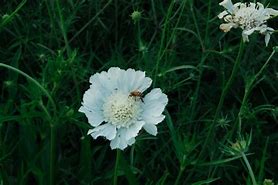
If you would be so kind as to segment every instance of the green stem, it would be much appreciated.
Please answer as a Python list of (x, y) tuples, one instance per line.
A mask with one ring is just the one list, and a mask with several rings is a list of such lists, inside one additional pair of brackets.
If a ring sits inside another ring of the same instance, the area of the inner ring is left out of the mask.
[(119, 162), (120, 154), (120, 149), (117, 149), (116, 156), (115, 166), (114, 170), (113, 185), (117, 185), (117, 176), (118, 178), (117, 174)]
[(233, 68), (231, 75), (228, 80), (221, 94), (220, 98), (216, 111), (214, 118), (214, 123), (215, 123), (217, 118), (219, 115), (221, 110), (226, 96), (234, 80), (235, 76), (237, 73), (239, 68), (242, 55), (243, 54), (244, 46), (243, 40), (241, 40), (239, 51)]
[(253, 185), (257, 185), (257, 184), (253, 171), (249, 162), (245, 154), (242, 152), (241, 154), (246, 165), (250, 176), (252, 181)]
[[(255, 87), (254, 83), (259, 77), (268, 65), (269, 62), (276, 52), (274, 49), (265, 63), (258, 72), (246, 88), (245, 91), (244, 96), (242, 100), (241, 106), (238, 114), (236, 122), (233, 127), (231, 131), (223, 140), (224, 141), (229, 140), (231, 138), (237, 127), (238, 124), (238, 134), (242, 133), (241, 132), (241, 125), (242, 119), (241, 117), (244, 109), (244, 105), (247, 103), (248, 97), (254, 87)], [(216, 171), (217, 169), (217, 166), (216, 166), (212, 173), (213, 175)], [(219, 158), (222, 159), (223, 155), (222, 153)]]
[(65, 28), (64, 21), (60, 6), (59, 0), (56, 0), (56, 3), (57, 7), (60, 20), (60, 28), (64, 39), (65, 45), (65, 47), (67, 51), (67, 56), (70, 56), (70, 51), (69, 42), (67, 36), (66, 30)]
[(26, 4), (27, 0), (23, 0), (10, 15), (9, 14), (7, 18), (3, 18), (0, 24), (0, 32), (1, 30), (4, 26), (10, 22), (11, 22), (11, 21), (22, 7)]
[(211, 0), (209, 0), (208, 3), (208, 10), (205, 33), (205, 37), (204, 39), (205, 43), (204, 44), (201, 38), (200, 31), (198, 24), (194, 11), (193, 6), (193, 2), (192, 2), (190, 10), (191, 10), (193, 20), (196, 30), (198, 38), (200, 41), (201, 46), (202, 50), (202, 54), (201, 61), (198, 66), (199, 70), (199, 75), (196, 87), (193, 98), (191, 106), (191, 113), (190, 120), (193, 120), (195, 116), (196, 113), (195, 108), (196, 110), (197, 101), (199, 97), (199, 93), (201, 85), (201, 80), (203, 75), (204, 67), (203, 67), (206, 60), (209, 54), (205, 53), (205, 45), (208, 45), (208, 40), (209, 26), (209, 22), (211, 11)]
[(244, 49), (244, 44), (242, 39), (240, 45), (240, 46), (236, 60), (232, 70), (232, 72), (226, 84), (225, 85), (220, 97), (220, 99), (217, 107), (216, 110), (213, 121), (212, 125), (210, 127), (206, 138), (202, 149), (200, 153), (200, 156), (204, 153), (206, 145), (207, 145), (210, 140), (212, 134), (216, 124), (216, 122), (221, 110), (226, 96), (231, 86), (238, 71), (240, 64), (240, 63)]
[(164, 28), (162, 32), (162, 36), (160, 44), (160, 48), (158, 53), (155, 69), (155, 73), (153, 83), (154, 86), (156, 84), (156, 80), (158, 72), (159, 65), (161, 58), (162, 60), (162, 55), (164, 43), (166, 38), (166, 32), (168, 28), (169, 19), (172, 12), (172, 11), (174, 4), (175, 1), (172, 1), (167, 11), (167, 14), (165, 19)]
[(205, 39), (205, 43), (207, 46), (208, 42), (208, 37), (209, 29), (209, 25), (211, 14), (211, 4), (212, 4), (211, 0), (209, 0), (208, 3), (208, 13), (206, 23)]
[(176, 180), (174, 184), (174, 185), (178, 185), (183, 172), (184, 172), (185, 168), (182, 166), (181, 166)]
[[(54, 125), (55, 121), (50, 116), (50, 115), (44, 106), (41, 103), (41, 105), (43, 109), (46, 113), (50, 122), (50, 165), (49, 169), (50, 175), (49, 184), (52, 185), (54, 184), (54, 168), (55, 150), (55, 130)], [(24, 72), (18, 69), (6, 64), (2, 63), (0, 63), (0, 67), (3, 67), (13, 71), (25, 77), (37, 86), (48, 98), (53, 107), (53, 117), (56, 117), (57, 109), (53, 99), (49, 93), (40, 83), (30, 76)]]
[[(168, 18), (168, 13), (167, 16), (165, 26), (165, 28), (163, 30), (162, 39), (160, 47), (159, 54), (157, 55), (157, 59), (158, 58), (156, 63), (155, 74), (153, 82), (153, 86), (157, 85), (156, 84), (156, 79), (158, 75), (158, 70), (160, 62), (163, 58), (167, 50), (167, 49), (170, 45), (173, 40), (174, 36), (176, 33), (177, 28), (181, 20), (183, 13), (185, 9), (185, 6), (187, 1), (185, 0), (181, 5), (179, 9), (177, 10), (173, 16)], [(166, 28), (168, 24), (169, 21), (170, 23), (172, 18), (173, 19), (178, 13), (179, 12), (180, 12), (179, 17), (178, 17), (175, 25), (172, 32), (171, 31), (170, 38), (169, 36), (168, 42), (164, 43), (166, 44), (164, 48), (163, 50), (163, 45), (166, 35), (164, 31), (165, 30), (166, 32)], [(173, 3), (176, 1), (172, 1)], [(172, 5), (169, 6), (172, 7)]]
[(98, 18), (98, 17), (102, 12), (103, 14), (103, 11), (114, 1), (110, 0), (103, 6), (103, 8), (97, 12), (95, 16), (90, 19), (80, 30), (76, 32), (74, 36), (70, 39), (68, 43), (70, 43), (81, 33), (97, 18)]
[(55, 157), (55, 128), (54, 124), (51, 124), (50, 127), (50, 166), (49, 170), (50, 174), (50, 180), (49, 184), (52, 185), (54, 185), (54, 173), (55, 175), (54, 171)]
[(245, 92), (242, 102), (242, 106), (241, 104), (240, 110), (238, 114), (239, 125), (238, 126), (238, 132), (241, 133), (241, 117), (243, 110), (245, 104), (247, 103), (248, 97), (250, 93), (255, 86), (256, 85), (255, 83), (256, 81), (268, 65), (271, 59), (274, 55), (276, 52), (277, 51), (273, 50), (266, 62), (264, 64), (258, 72), (253, 78), (247, 85), (246, 90), (245, 88)]
[(200, 68), (199, 71), (199, 75), (195, 91), (193, 97), (191, 105), (191, 111), (190, 120), (194, 120), (195, 114), (196, 116), (196, 112), (195, 110), (197, 105), (197, 101), (199, 97), (199, 93), (201, 85), (201, 82), (203, 74), (204, 69), (203, 67), (206, 60), (208, 56), (208, 54), (206, 54), (202, 53), (202, 56), (200, 64), (197, 66)]
[(20, 74), (25, 77), (37, 86), (48, 98), (53, 107), (53, 114), (55, 115), (57, 112), (56, 104), (55, 104), (53, 99), (47, 90), (36, 80), (24, 72), (16, 68), (6, 64), (2, 63), (0, 63), (0, 67), (3, 67), (13, 71), (19, 74)]

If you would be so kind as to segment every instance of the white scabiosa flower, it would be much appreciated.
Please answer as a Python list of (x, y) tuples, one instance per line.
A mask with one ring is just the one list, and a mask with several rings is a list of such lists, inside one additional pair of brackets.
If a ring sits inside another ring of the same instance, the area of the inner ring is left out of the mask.
[(150, 135), (157, 135), (157, 129), (156, 125), (164, 120), (165, 117), (162, 113), (168, 102), (167, 96), (158, 88), (153, 89), (143, 97), (143, 92), (150, 87), (152, 80), (148, 77), (145, 76), (145, 72), (139, 71), (132, 69), (123, 70), (117, 67), (112, 67), (106, 72), (97, 73), (91, 76), (90, 81), (91, 84), (89, 89), (85, 93), (83, 97), (83, 101), (79, 111), (85, 113), (91, 126), (95, 128), (89, 130), (88, 133), (95, 139), (102, 136), (111, 141), (110, 145), (112, 149), (118, 148), (122, 150), (135, 142), (135, 138), (143, 127)]
[(240, 27), (243, 31), (242, 32), (243, 42), (249, 42), (248, 36), (254, 32), (258, 32), (265, 35), (265, 43), (267, 47), (270, 39), (270, 35), (273, 33), (274, 29), (267, 26), (266, 21), (271, 18), (278, 15), (278, 11), (271, 8), (264, 8), (263, 4), (259, 3), (260, 2), (255, 3), (249, 2), (251, 3), (244, 3), (238, 2), (240, 3), (233, 4), (231, 0), (225, 0), (220, 3), (226, 10), (222, 12), (217, 16), (226, 22), (220, 25), (220, 29), (225, 32), (229, 32), (231, 28), (236, 28)]

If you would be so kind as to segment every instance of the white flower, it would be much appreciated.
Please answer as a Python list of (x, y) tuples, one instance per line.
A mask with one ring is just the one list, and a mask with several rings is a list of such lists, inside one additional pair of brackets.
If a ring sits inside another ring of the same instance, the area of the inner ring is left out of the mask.
[(260, 2), (254, 3), (250, 2), (250, 3), (240, 3), (233, 4), (231, 0), (224, 0), (223, 2), (219, 3), (222, 7), (223, 6), (226, 10), (222, 12), (218, 15), (219, 18), (225, 20), (223, 21), (227, 22), (220, 25), (220, 29), (225, 32), (229, 32), (231, 28), (236, 28), (240, 27), (243, 30), (242, 35), (244, 43), (249, 41), (248, 36), (252, 34), (252, 33), (256, 31), (264, 35), (265, 35), (265, 41), (266, 47), (268, 44), (270, 39), (270, 35), (273, 33), (274, 29), (267, 26), (266, 21), (271, 18), (278, 15), (278, 11), (271, 8), (264, 8), (263, 4), (259, 3)]
[(158, 88), (152, 89), (145, 97), (141, 96), (144, 91), (149, 88), (152, 82), (150, 78), (145, 76), (145, 72), (139, 71), (132, 69), (123, 70), (117, 67), (112, 67), (106, 72), (97, 73), (91, 76), (90, 81), (91, 84), (89, 89), (84, 93), (82, 105), (78, 111), (85, 113), (91, 126), (95, 127), (87, 132), (95, 139), (102, 136), (109, 140), (111, 140), (110, 145), (112, 149), (118, 148), (122, 150), (135, 142), (135, 138), (143, 127), (149, 134), (156, 135), (157, 133), (157, 129), (156, 125), (164, 120), (165, 117), (162, 113), (168, 102), (167, 96)]

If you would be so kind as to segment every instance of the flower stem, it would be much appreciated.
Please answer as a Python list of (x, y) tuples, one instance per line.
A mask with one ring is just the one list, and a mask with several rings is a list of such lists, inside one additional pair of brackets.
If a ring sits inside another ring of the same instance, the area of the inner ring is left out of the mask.
[(241, 115), (242, 117), (244, 107), (247, 103), (248, 97), (253, 88), (256, 86), (256, 81), (262, 73), (267, 66), (271, 59), (274, 55), (276, 52), (274, 49), (273, 52), (272, 52), (267, 60), (258, 72), (252, 79), (249, 83), (245, 90), (245, 92), (242, 102), (242, 107), (241, 105), (240, 110), (238, 114), (239, 125), (238, 126), (238, 132), (241, 133)]
[[(276, 52), (274, 49), (273, 52), (272, 52), (267, 60), (261, 68), (255, 75), (252, 79), (252, 80), (246, 88), (244, 94), (244, 96), (241, 102), (241, 106), (239, 112), (237, 116), (237, 119), (233, 127), (227, 136), (224, 137), (223, 141), (229, 140), (235, 131), (237, 127), (238, 128), (237, 133), (239, 134), (241, 133), (242, 121), (242, 115), (244, 110), (244, 106), (248, 103), (248, 98), (252, 90), (256, 85), (258, 83), (255, 83), (257, 79), (261, 76), (262, 73), (268, 65), (270, 61)], [(213, 171), (215, 171), (212, 173), (213, 175), (218, 167), (216, 166)], [(222, 159), (223, 154), (221, 154), (219, 158)]]
[(214, 118), (214, 124), (212, 125), (215, 125), (216, 120), (219, 115), (221, 110), (226, 96), (228, 91), (234, 80), (236, 74), (237, 74), (240, 64), (241, 59), (244, 49), (244, 44), (242, 39), (240, 45), (240, 46), (236, 60), (234, 65), (233, 68), (231, 75), (228, 80), (224, 87), (223, 91), (222, 91), (218, 105), (216, 111)]
[(50, 176), (49, 175), (50, 181), (49, 183), (50, 185), (54, 185), (54, 172), (55, 156), (55, 127), (52, 123), (50, 126), (50, 166), (49, 168), (50, 172), (49, 170)]
[(116, 156), (115, 166), (114, 170), (113, 185), (117, 185), (117, 174), (119, 162), (120, 155), (120, 151), (121, 150), (117, 149)]
[(257, 184), (253, 171), (249, 162), (245, 154), (243, 153), (245, 152), (241, 152), (241, 154), (246, 165), (250, 176), (252, 181), (253, 185), (257, 185)]
[(203, 155), (206, 146), (209, 142), (211, 137), (212, 132), (215, 127), (216, 123), (216, 121), (219, 115), (221, 110), (226, 96), (232, 84), (240, 66), (240, 63), (244, 49), (244, 45), (243, 40), (241, 40), (240, 45), (240, 46), (236, 60), (232, 70), (232, 72), (229, 78), (222, 91), (218, 105), (216, 109), (216, 111), (214, 117), (213, 122), (209, 129), (207, 136), (205, 140), (205, 142), (199, 156)]
[(176, 180), (174, 184), (174, 185), (178, 185), (183, 172), (185, 168), (182, 166), (181, 166)]

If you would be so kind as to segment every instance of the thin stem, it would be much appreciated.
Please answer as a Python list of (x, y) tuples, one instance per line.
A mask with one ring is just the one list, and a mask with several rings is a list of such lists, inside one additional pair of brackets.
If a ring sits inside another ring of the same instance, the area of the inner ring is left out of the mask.
[(257, 184), (253, 171), (249, 162), (245, 154), (244, 153), (243, 151), (241, 154), (246, 165), (250, 176), (252, 181), (253, 185), (257, 185)]
[(60, 20), (60, 26), (62, 34), (64, 39), (65, 45), (65, 47), (67, 51), (67, 54), (69, 57), (70, 53), (70, 49), (68, 40), (67, 35), (65, 28), (64, 21), (60, 6), (59, 0), (56, 0), (56, 3), (57, 7)]
[(70, 39), (68, 43), (70, 43), (81, 33), (97, 18), (102, 12), (103, 14), (103, 12), (112, 2), (112, 0), (109, 0), (103, 7), (102, 9), (97, 12), (95, 16), (90, 19), (80, 30), (76, 32), (74, 36)]
[(174, 185), (178, 185), (183, 172), (184, 172), (185, 168), (182, 166), (181, 166), (176, 180), (174, 184)]
[(3, 67), (13, 71), (19, 74), (20, 74), (25, 77), (32, 82), (47, 96), (49, 100), (52, 105), (53, 109), (53, 114), (55, 115), (57, 112), (56, 104), (55, 104), (53, 99), (47, 90), (36, 80), (24, 72), (16, 68), (6, 64), (2, 63), (0, 63), (0, 67)]
[(252, 90), (256, 84), (255, 83), (256, 81), (265, 69), (276, 52), (277, 51), (273, 50), (266, 62), (264, 64), (258, 72), (251, 81), (247, 84), (248, 86), (246, 87), (244, 96), (242, 102), (242, 107), (241, 105), (240, 110), (238, 114), (239, 123), (238, 128), (238, 132), (241, 133), (241, 117), (244, 107), (245, 104), (247, 103), (248, 97)]
[(54, 172), (55, 156), (55, 126), (56, 125), (52, 124), (50, 126), (50, 169), (49, 167), (50, 173), (50, 183), (48, 184), (53, 185), (54, 185)]
[[(241, 106), (237, 117), (237, 120), (232, 129), (230, 133), (223, 139), (224, 141), (229, 140), (230, 137), (232, 136), (236, 129), (238, 123), (238, 134), (242, 133), (241, 132), (242, 117), (241, 119), (241, 117), (244, 110), (244, 105), (247, 103), (248, 97), (252, 90), (255, 86), (254, 82), (256, 81), (268, 65), (270, 61), (276, 52), (274, 49), (273, 52), (272, 52), (267, 60), (255, 76), (249, 84), (248, 87), (246, 87), (243, 99), (242, 100)], [(213, 171), (213, 175), (214, 174), (217, 168), (217, 165)], [(222, 158), (223, 154), (221, 154), (220, 159)]]
[(200, 68), (199, 72), (199, 76), (194, 94), (191, 106), (191, 113), (190, 120), (193, 120), (195, 116), (196, 112), (197, 111), (195, 111), (199, 94), (200, 87), (201, 85), (201, 81), (203, 74), (204, 69), (203, 66), (209, 54), (203, 52), (206, 50), (205, 48), (208, 43), (207, 44), (209, 29), (209, 22), (211, 11), (211, 0), (209, 0), (208, 3), (208, 12), (207, 16), (205, 37), (204, 39), (205, 43), (204, 44), (201, 38), (200, 31), (198, 26), (196, 17), (194, 12), (193, 5), (193, 1), (190, 9), (191, 11), (194, 23), (197, 33), (198, 38), (200, 41), (200, 42), (202, 49), (202, 55), (200, 64), (197, 66)]
[(190, 120), (194, 120), (195, 114), (196, 116), (196, 111), (195, 111), (197, 103), (198, 97), (199, 97), (199, 93), (201, 85), (201, 81), (203, 74), (204, 69), (203, 66), (208, 56), (208, 54), (206, 54), (202, 53), (202, 56), (201, 61), (199, 65), (200, 70), (199, 71), (199, 75), (195, 91), (193, 97), (191, 105), (191, 111)]
[(237, 74), (240, 64), (241, 58), (243, 53), (244, 47), (243, 41), (241, 40), (239, 51), (233, 68), (231, 75), (228, 80), (221, 94), (221, 95), (216, 111), (214, 118), (214, 122), (216, 122), (216, 120), (219, 115), (223, 105), (224, 101), (229, 89), (233, 82), (236, 74)]
[(117, 174), (119, 162), (120, 155), (120, 151), (121, 150), (117, 149), (116, 156), (115, 166), (114, 170), (113, 185), (117, 185), (117, 176), (118, 178)]
[(174, 1), (172, 1), (167, 11), (167, 14), (165, 19), (164, 28), (162, 32), (162, 36), (160, 44), (160, 48), (158, 53), (155, 69), (155, 74), (153, 83), (155, 86), (156, 82), (156, 79), (157, 77), (159, 64), (162, 57), (160, 56), (162, 56), (163, 48), (166, 37), (166, 31), (168, 28), (169, 19), (172, 12), (173, 7), (174, 5)]
[(13, 19), (19, 10), (26, 4), (27, 0), (23, 0), (16, 8), (7, 18), (3, 18), (0, 24), (0, 30)]
[(118, 43), (118, 33), (119, 29), (118, 22), (118, 0), (115, 0), (115, 43), (117, 47)]
[[(168, 19), (168, 13), (167, 16), (167, 22), (165, 23), (165, 27), (163, 31), (163, 34), (161, 43), (159, 53), (157, 57), (158, 58), (157, 61), (156, 65), (154, 81), (153, 82), (153, 86), (157, 85), (156, 84), (156, 79), (158, 75), (158, 69), (160, 62), (163, 58), (167, 50), (167, 49), (170, 45), (173, 40), (174, 36), (176, 33), (177, 28), (181, 20), (183, 13), (185, 9), (185, 5), (187, 1), (183, 1), (183, 2), (180, 7), (175, 13), (172, 17), (169, 17), (169, 21)], [(179, 17), (178, 17), (175, 25), (171, 34), (170, 33), (170, 37), (166, 43), (166, 44), (163, 50), (162, 46), (163, 48), (164, 39), (165, 35), (164, 30), (166, 30), (166, 25), (177, 15), (180, 10), (180, 12)], [(171, 1), (174, 2), (176, 1)], [(170, 13), (169, 15), (170, 16)]]
[[(49, 170), (50, 174), (49, 178), (49, 184), (52, 185), (54, 184), (54, 168), (55, 150), (55, 131), (54, 124), (55, 122), (46, 109), (42, 103), (41, 105), (44, 111), (47, 115), (50, 122), (50, 157)], [(9, 65), (3, 64), (5, 63), (0, 63), (0, 67), (3, 67), (13, 71), (25, 77), (37, 86), (41, 91), (45, 93), (53, 107), (53, 117), (56, 117), (57, 109), (53, 99), (49, 93), (40, 83), (30, 76), (24, 72), (20, 70)]]
[(210, 140), (212, 132), (215, 127), (216, 123), (216, 121), (219, 115), (223, 105), (224, 101), (229, 89), (232, 84), (237, 73), (240, 65), (240, 63), (244, 49), (244, 44), (242, 39), (240, 45), (240, 46), (236, 60), (232, 70), (232, 72), (229, 78), (222, 91), (218, 105), (216, 109), (216, 111), (214, 117), (213, 122), (209, 129), (207, 136), (205, 140), (204, 146), (201, 151), (200, 153), (200, 157), (202, 155), (205, 150), (206, 145), (207, 145)]
[(208, 12), (206, 24), (205, 39), (205, 44), (207, 45), (208, 44), (208, 40), (209, 26), (210, 19), (211, 13), (211, 3), (212, 5), (211, 0), (209, 0), (208, 3)]

